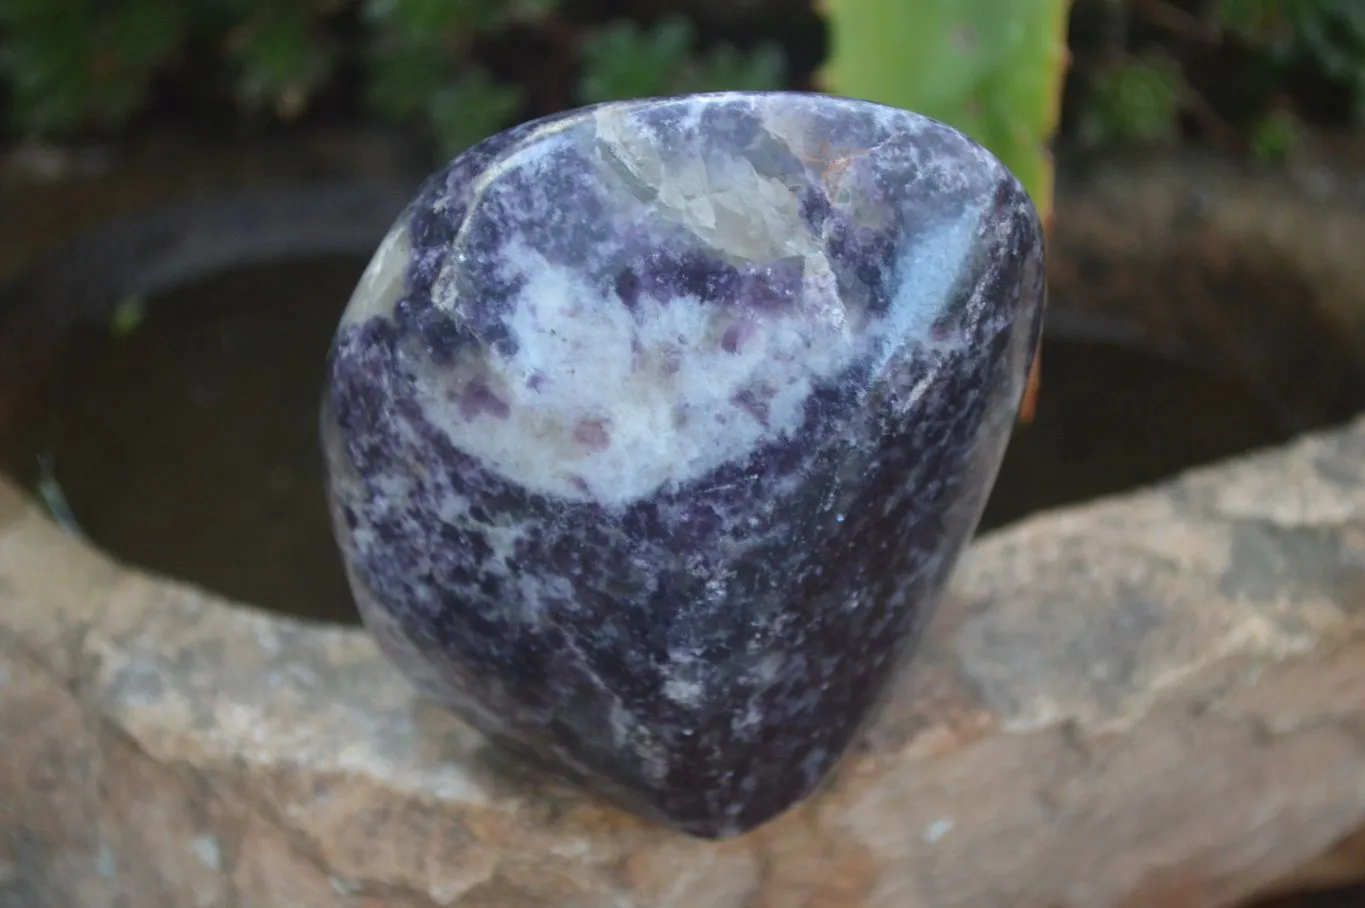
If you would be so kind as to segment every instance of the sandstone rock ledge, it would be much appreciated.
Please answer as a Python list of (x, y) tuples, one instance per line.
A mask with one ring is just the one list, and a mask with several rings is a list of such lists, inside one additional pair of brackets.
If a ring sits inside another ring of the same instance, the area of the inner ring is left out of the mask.
[(1226, 906), (1297, 872), (1365, 825), (1365, 419), (1352, 425), (1136, 494), (1041, 516), (979, 541), (964, 561), (917, 668), (827, 793), (751, 836), (715, 846), (669, 834), (509, 773), (465, 726), (421, 704), (360, 631), (298, 624), (121, 567), (62, 533), (13, 488), (0, 486), (0, 906), (190, 906), (459, 906), (463, 908), (1056, 908)]

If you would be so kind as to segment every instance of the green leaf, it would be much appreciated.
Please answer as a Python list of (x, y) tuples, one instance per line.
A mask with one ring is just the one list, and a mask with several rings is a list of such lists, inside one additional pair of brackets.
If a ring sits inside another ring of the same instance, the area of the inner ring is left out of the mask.
[(0, 4), (0, 21), (7, 27), (0, 39), (0, 75), (8, 84), (13, 101), (12, 114), (20, 130), (34, 135), (73, 131), (91, 123), (118, 125), (144, 102), (148, 84), (160, 66), (177, 51), (187, 27), (181, 6), (171, 0), (123, 0), (100, 4), (71, 0), (6, 0)]
[(19, 129), (24, 132), (39, 135), (62, 132), (80, 127), (89, 115), (91, 82), (88, 64), (88, 36), (79, 32), (68, 35), (36, 29), (13, 37), (0, 46), (0, 68), (9, 83), (13, 98), (13, 116)]
[(247, 107), (272, 107), (280, 118), (289, 119), (301, 112), (314, 94), (332, 73), (334, 50), (315, 33), (314, 24), (303, 11), (284, 9), (255, 20), (247, 26), (232, 55), (238, 66), (237, 93)]
[(410, 41), (425, 42), (448, 40), (456, 36), (485, 28), (498, 21), (503, 11), (503, 0), (367, 0), (362, 15), (376, 27)]
[(1294, 42), (1294, 23), (1283, 0), (1219, 0), (1213, 10), (1213, 20), (1224, 29), (1249, 43), (1261, 46), (1277, 55), (1287, 52)]
[(471, 68), (455, 81), (436, 91), (430, 99), (428, 106), (429, 120), (444, 154), (453, 155), (504, 128), (525, 102), (522, 93), (518, 88), (497, 82), (481, 69)]
[(671, 91), (679, 93), (730, 91), (756, 91), (780, 89), (785, 84), (786, 60), (782, 49), (774, 44), (762, 45), (746, 53), (726, 43), (714, 49), (709, 55), (684, 66), (681, 74), (673, 80)]
[(967, 133), (995, 153), (1023, 183), (1046, 221), (1050, 215), (1052, 190), (1052, 168), (1048, 145), (1057, 125), (1062, 77), (1067, 64), (1066, 31), (1069, 0), (826, 0), (832, 52), (821, 79), (828, 91), (909, 109), (939, 119)]
[(1133, 143), (1152, 144), (1167, 142), (1175, 137), (1181, 90), (1184, 84), (1181, 70), (1174, 61), (1163, 55), (1154, 53), (1143, 57), (1125, 58), (1096, 73), (1093, 82), (1093, 96), (1085, 108), (1080, 128), (1081, 140), (1092, 145)]
[(115, 339), (122, 339), (129, 336), (137, 330), (146, 319), (146, 300), (140, 296), (131, 296), (119, 302), (114, 309), (108, 325), (110, 336)]
[(622, 20), (609, 24), (585, 39), (582, 45), (583, 68), (578, 87), (579, 100), (584, 104), (670, 94), (677, 74), (688, 61), (694, 34), (692, 26), (684, 17), (674, 15), (664, 18), (649, 29), (643, 29), (633, 22)]
[(1300, 124), (1291, 112), (1283, 110), (1275, 110), (1262, 119), (1256, 126), (1252, 134), (1251, 145), (1253, 155), (1259, 160), (1269, 163), (1283, 163), (1292, 156), (1298, 145), (1300, 138)]
[(370, 109), (391, 121), (400, 122), (426, 112), (433, 96), (450, 81), (452, 64), (451, 56), (441, 46), (428, 44), (419, 46), (408, 45), (373, 53), (370, 58), (369, 78), (365, 87), (365, 100)]
[(546, 20), (559, 6), (559, 0), (506, 0), (505, 5), (509, 19), (519, 22), (532, 24)]
[(723, 43), (704, 56), (692, 53), (695, 34), (692, 24), (679, 14), (663, 18), (648, 30), (626, 19), (611, 23), (583, 42), (583, 68), (578, 91), (579, 100), (584, 103), (722, 90), (769, 90), (783, 87), (787, 62), (780, 47), (769, 43), (747, 52)]
[(184, 36), (187, 24), (184, 4), (162, 0), (139, 0), (128, 5), (112, 17), (107, 27), (107, 39), (125, 63), (137, 70), (146, 70), (159, 64), (176, 50)]
[(1215, 21), (1278, 66), (1287, 66), (1300, 62), (1310, 63), (1328, 78), (1345, 86), (1353, 92), (1358, 106), (1365, 108), (1365, 3), (1355, 0), (1220, 0), (1215, 9)]

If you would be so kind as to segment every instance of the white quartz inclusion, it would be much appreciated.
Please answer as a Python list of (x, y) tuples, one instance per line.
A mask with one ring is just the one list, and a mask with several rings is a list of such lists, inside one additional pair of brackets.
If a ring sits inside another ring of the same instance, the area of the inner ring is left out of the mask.
[[(506, 320), (519, 346), (511, 358), (488, 354), (483, 381), (509, 406), (506, 418), (484, 413), (468, 421), (456, 406), (431, 406), (428, 414), (459, 447), (525, 488), (550, 495), (619, 507), (652, 495), (667, 485), (692, 481), (800, 427), (805, 403), (815, 383), (836, 375), (865, 353), (868, 338), (840, 304), (824, 260), (807, 261), (805, 301), (786, 315), (725, 310), (687, 296), (659, 302), (644, 294), (634, 311), (586, 283), (576, 271), (550, 263), (534, 251), (514, 246), (507, 248), (509, 263), (528, 277)], [(747, 397), (764, 402), (763, 418), (736, 402)], [(728, 346), (721, 341), (732, 329), (741, 339)]]

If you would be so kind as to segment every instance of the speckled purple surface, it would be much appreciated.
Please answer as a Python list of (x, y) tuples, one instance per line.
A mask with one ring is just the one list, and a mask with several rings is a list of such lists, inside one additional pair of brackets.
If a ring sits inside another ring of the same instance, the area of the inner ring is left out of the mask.
[(977, 521), (1005, 448), (1041, 324), (1044, 258), (1038, 217), (1022, 188), (991, 155), (948, 127), (903, 111), (813, 94), (727, 94), (599, 106), (520, 126), (469, 150), (427, 183), (381, 247), (357, 289), (331, 350), (323, 425), (337, 535), (365, 621), (392, 659), (424, 689), (509, 749), (630, 811), (701, 837), (729, 837), (767, 821), (816, 790), (879, 702)]

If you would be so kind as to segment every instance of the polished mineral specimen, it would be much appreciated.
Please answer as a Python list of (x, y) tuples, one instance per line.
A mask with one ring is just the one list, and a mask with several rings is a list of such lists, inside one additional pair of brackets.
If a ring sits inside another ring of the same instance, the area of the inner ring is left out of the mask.
[(335, 530), (365, 622), (392, 659), (420, 686), (513, 753), (632, 812), (698, 836), (720, 838), (752, 829), (808, 796), (830, 772), (886, 691), (979, 517), (1006, 445), (1041, 326), (1044, 274), (1040, 220), (1020, 183), (986, 150), (941, 123), (901, 110), (822, 95), (727, 93), (598, 105), (526, 124), (475, 145), (428, 181), (381, 245), (349, 304), (330, 352), (323, 420)]

